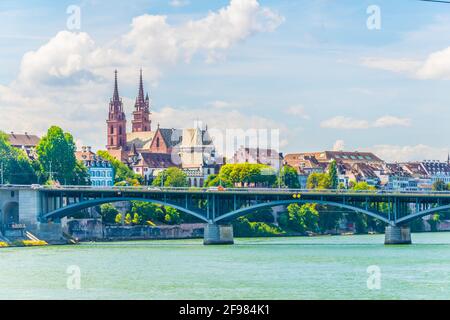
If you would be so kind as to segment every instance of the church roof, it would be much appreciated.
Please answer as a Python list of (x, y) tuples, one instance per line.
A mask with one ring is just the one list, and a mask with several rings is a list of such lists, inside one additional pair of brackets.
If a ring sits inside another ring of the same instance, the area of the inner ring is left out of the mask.
[(134, 145), (137, 149), (150, 149), (150, 147), (156, 132), (152, 131), (148, 131), (146, 132), (133, 132), (127, 133), (127, 146), (130, 150)]
[(145, 166), (151, 168), (167, 168), (177, 166), (173, 163), (172, 159), (172, 155), (171, 154), (159, 153), (143, 152), (140, 154), (140, 158), (138, 164), (140, 166)]
[(168, 147), (173, 147), (177, 145), (181, 142), (183, 130), (178, 129), (174, 129), (161, 128), (157, 129), (160, 131), (165, 143)]

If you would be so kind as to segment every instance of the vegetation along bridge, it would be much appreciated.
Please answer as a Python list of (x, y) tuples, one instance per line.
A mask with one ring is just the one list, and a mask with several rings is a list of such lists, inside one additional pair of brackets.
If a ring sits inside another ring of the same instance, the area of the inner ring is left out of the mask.
[(143, 201), (171, 207), (193, 216), (206, 223), (204, 238), (204, 244), (218, 244), (233, 243), (233, 231), (229, 223), (232, 219), (263, 208), (289, 205), (294, 203), (301, 204), (313, 203), (326, 206), (339, 208), (367, 215), (386, 223), (385, 244), (400, 244), (411, 243), (410, 229), (407, 224), (415, 219), (437, 212), (450, 209), (450, 192), (407, 192), (332, 190), (260, 189), (245, 189), (241, 188), (220, 190), (216, 188), (203, 189), (189, 188), (120, 187), (101, 188), (78, 186), (67, 186), (55, 187), (32, 185), (34, 186), (0, 186), (0, 222), (4, 224), (14, 222), (26, 225), (29, 231), (54, 233), (59, 232), (57, 227), (61, 218), (73, 215), (81, 210), (107, 203), (130, 201)]

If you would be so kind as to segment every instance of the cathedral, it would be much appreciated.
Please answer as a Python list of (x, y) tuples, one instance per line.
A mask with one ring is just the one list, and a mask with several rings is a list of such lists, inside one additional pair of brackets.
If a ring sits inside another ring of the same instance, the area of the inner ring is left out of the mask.
[(140, 73), (138, 93), (135, 102), (134, 109), (132, 113), (131, 132), (127, 132), (127, 120), (122, 99), (119, 94), (118, 73), (116, 69), (115, 75), (113, 96), (110, 100), (107, 122), (107, 150), (112, 156), (126, 164), (137, 174), (141, 175), (147, 183), (150, 183), (159, 172), (170, 167), (179, 167), (187, 174), (190, 185), (201, 187), (207, 176), (216, 173), (218, 169), (213, 142), (207, 130), (199, 127), (185, 129), (161, 128), (158, 123), (156, 130), (152, 131), (151, 106), (149, 95), (144, 93), (144, 87), (142, 69)]

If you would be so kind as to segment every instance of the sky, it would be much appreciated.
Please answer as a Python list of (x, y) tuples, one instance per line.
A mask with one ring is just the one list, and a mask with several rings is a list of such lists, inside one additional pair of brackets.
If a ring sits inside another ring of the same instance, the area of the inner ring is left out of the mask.
[(119, 71), (119, 87), (129, 122), (138, 90), (139, 70), (143, 68), (145, 88), (152, 100), (152, 125), (171, 128), (193, 127), (196, 120), (214, 129), (262, 129), (279, 130), (280, 151), (284, 153), (330, 150), (371, 151), (387, 161), (446, 160), (450, 147), (448, 140), (450, 133), (450, 5), (412, 0), (339, 0), (292, 1), (284, 0), (131, 0), (127, 1), (111, 0), (58, 1), (42, 0), (13, 1), (1, 0), (0, 8), (0, 131), (44, 134), (49, 126), (57, 125), (72, 133), (78, 146), (88, 145), (104, 150), (106, 142), (106, 119), (113, 88), (114, 70)]

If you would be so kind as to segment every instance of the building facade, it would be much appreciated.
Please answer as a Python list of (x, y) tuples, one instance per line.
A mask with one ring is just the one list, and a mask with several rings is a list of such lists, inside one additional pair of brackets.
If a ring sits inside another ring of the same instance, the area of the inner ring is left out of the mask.
[(76, 152), (76, 159), (84, 164), (88, 169), (91, 185), (97, 187), (110, 187), (114, 185), (114, 170), (112, 167), (110, 162), (103, 159), (97, 155), (93, 151), (92, 153), (91, 147), (82, 147), (82, 150)]

